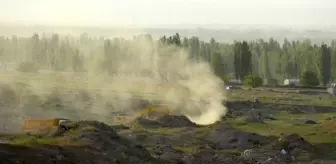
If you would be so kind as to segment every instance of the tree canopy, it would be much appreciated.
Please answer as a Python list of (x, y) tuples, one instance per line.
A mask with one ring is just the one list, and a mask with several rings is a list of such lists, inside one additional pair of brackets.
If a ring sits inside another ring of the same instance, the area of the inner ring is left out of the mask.
[[(309, 39), (303, 40), (288, 40), (278, 41), (272, 38), (268, 40), (259, 39), (250, 41), (243, 40), (230, 43), (217, 42), (216, 38), (212, 38), (208, 41), (203, 41), (196, 37), (183, 37), (177, 33), (171, 36), (163, 36), (156, 40), (149, 34), (136, 36), (132, 39), (116, 38), (104, 39), (103, 37), (97, 38), (91, 37), (87, 34), (83, 34), (78, 38), (70, 36), (61, 36), (55, 33), (49, 37), (35, 33), (30, 38), (14, 36), (9, 37), (0, 37), (0, 62), (5, 63), (19, 63), (26, 62), (30, 65), (36, 65), (40, 69), (46, 69), (56, 71), (73, 71), (86, 72), (87, 61), (94, 60), (101, 63), (99, 69), (106, 70), (110, 75), (122, 66), (118, 62), (137, 54), (129, 50), (129, 46), (138, 42), (146, 42), (172, 45), (185, 50), (192, 61), (199, 62), (204, 61), (209, 63), (216, 75), (233, 79), (238, 79), (243, 80), (245, 76), (253, 75), (261, 77), (264, 79), (275, 79), (280, 82), (288, 78), (299, 78), (306, 71), (316, 72), (320, 85), (325, 85), (331, 81), (336, 81), (336, 40), (331, 41), (331, 44), (313, 44)], [(148, 49), (146, 53), (154, 54), (156, 50)]]

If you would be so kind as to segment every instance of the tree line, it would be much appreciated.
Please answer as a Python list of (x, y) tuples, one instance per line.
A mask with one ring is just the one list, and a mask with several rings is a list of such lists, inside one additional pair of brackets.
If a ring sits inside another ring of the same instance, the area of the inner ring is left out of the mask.
[[(265, 40), (261, 39), (250, 41), (237, 41), (230, 43), (217, 42), (215, 37), (208, 41), (203, 41), (196, 37), (181, 37), (178, 33), (171, 36), (162, 36), (158, 40), (154, 39), (148, 34), (136, 36), (131, 39), (117, 38), (107, 39), (102, 37), (98, 38), (89, 37), (87, 34), (83, 34), (78, 38), (68, 36), (64, 38), (55, 33), (51, 37), (35, 34), (28, 38), (13, 36), (10, 38), (0, 37), (0, 62), (5, 63), (12, 62), (29, 64), (27, 68), (45, 69), (55, 71), (70, 71), (85, 72), (88, 67), (88, 61), (99, 60), (101, 67), (98, 69), (104, 70), (112, 74), (115, 69), (119, 68), (118, 62), (137, 54), (137, 50), (129, 51), (130, 45), (143, 41), (176, 46), (186, 50), (190, 59), (196, 62), (204, 61), (209, 63), (216, 75), (224, 79), (231, 79), (242, 80), (247, 76), (251, 75), (260, 77), (263, 79), (275, 79), (280, 82), (288, 78), (299, 79), (306, 71), (316, 74), (320, 85), (326, 85), (328, 82), (336, 80), (336, 40), (331, 41), (331, 44), (312, 44), (309, 39), (303, 40), (291, 40), (278, 41), (272, 38)], [(154, 53), (154, 51), (149, 50), (145, 53)]]

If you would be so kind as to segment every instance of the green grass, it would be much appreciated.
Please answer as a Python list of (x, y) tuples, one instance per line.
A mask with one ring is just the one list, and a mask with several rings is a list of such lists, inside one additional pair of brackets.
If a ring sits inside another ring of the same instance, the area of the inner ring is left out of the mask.
[(200, 148), (198, 145), (195, 145), (191, 146), (173, 146), (174, 149), (181, 151), (187, 154), (194, 154), (198, 152), (199, 152)]
[[(265, 122), (266, 124), (251, 123), (247, 123), (242, 119), (233, 119), (226, 122), (237, 128), (245, 131), (257, 133), (263, 135), (268, 136), (275, 135), (273, 136), (287, 135), (295, 133), (301, 136), (310, 142), (314, 144), (321, 143), (336, 143), (336, 134), (326, 131), (322, 128), (323, 120), (327, 118), (332, 116), (336, 116), (336, 113), (314, 114), (302, 114), (294, 115), (283, 112), (276, 116), (277, 120), (266, 120)], [(313, 118), (319, 120), (317, 124), (310, 125), (302, 124), (295, 124), (293, 123), (295, 119), (299, 119), (301, 118)]]
[[(238, 129), (249, 132), (255, 133), (266, 136), (273, 136), (277, 137), (284, 136), (292, 134), (298, 134), (310, 143), (316, 146), (317, 150), (316, 154), (315, 154), (318, 159), (323, 159), (336, 160), (336, 135), (335, 131), (329, 131), (324, 129), (323, 126), (326, 118), (336, 116), (336, 113), (310, 114), (289, 114), (285, 112), (281, 112), (276, 115), (277, 120), (269, 120), (264, 122), (267, 124), (249, 123), (245, 123), (244, 119), (240, 118), (224, 121), (223, 124), (229, 124)], [(318, 119), (317, 124), (294, 124), (293, 121), (294, 119), (307, 118)]]
[(80, 135), (83, 131), (95, 131), (96, 129), (95, 127), (89, 126), (85, 126), (82, 128), (78, 128), (72, 129), (68, 131), (63, 135), (65, 136), (53, 137), (49, 137), (45, 136), (49, 133), (48, 131), (44, 132), (42, 132), (33, 135), (21, 134), (11, 135), (13, 134), (0, 135), (2, 139), (10, 136), (15, 137), (14, 139), (9, 142), (8, 143), (8, 144), (13, 145), (23, 146), (36, 147), (47, 145), (68, 146), (72, 145), (71, 146), (84, 144), (83, 141), (73, 140), (75, 138)]
[[(272, 89), (257, 89), (247, 90), (241, 89), (243, 90), (234, 90), (230, 92), (228, 92), (228, 96), (229, 100), (253, 100), (253, 98), (257, 98), (262, 102), (270, 103), (285, 104), (303, 105), (322, 106), (336, 106), (336, 96), (332, 96), (325, 91), (323, 90), (316, 91), (316, 92), (312, 94), (308, 93), (303, 93), (299, 91), (301, 90), (293, 91), (294, 90), (288, 91), (280, 89), (276, 90)], [(310, 91), (313, 92), (315, 91)]]
[(183, 128), (155, 128), (151, 129), (144, 129), (145, 131), (156, 134), (169, 135), (175, 134), (183, 130)]
[(165, 135), (169, 135), (167, 136), (177, 134), (179, 132), (184, 130), (184, 128), (166, 128), (162, 127), (152, 128), (146, 128), (140, 125), (136, 125), (138, 126), (133, 126), (132, 129), (133, 131), (140, 132), (145, 132), (154, 134)]
[(57, 139), (53, 138), (43, 138), (29, 137), (25, 137), (27, 138), (23, 138), (17, 139), (8, 143), (8, 144), (12, 145), (23, 146), (33, 146), (50, 145), (58, 145), (59, 143), (59, 141)]

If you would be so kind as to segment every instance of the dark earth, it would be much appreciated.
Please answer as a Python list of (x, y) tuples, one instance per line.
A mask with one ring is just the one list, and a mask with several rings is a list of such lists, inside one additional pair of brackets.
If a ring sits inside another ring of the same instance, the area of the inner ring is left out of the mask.
[(173, 115), (153, 111), (148, 115), (139, 116), (132, 120), (116, 124), (104, 120), (98, 121), (73, 121), (66, 123), (67, 130), (61, 127), (55, 132), (46, 134), (2, 134), (0, 148), (0, 163), (9, 164), (112, 164), (162, 164), (166, 163), (187, 164), (226, 164), (259, 164), (315, 163), (332, 164), (336, 162), (336, 107), (329, 105), (306, 105), (274, 103), (269, 101), (252, 99), (238, 101), (232, 100), (222, 103), (229, 108), (227, 115), (223, 119), (212, 125), (204, 126), (199, 126), (188, 120), (185, 116)]

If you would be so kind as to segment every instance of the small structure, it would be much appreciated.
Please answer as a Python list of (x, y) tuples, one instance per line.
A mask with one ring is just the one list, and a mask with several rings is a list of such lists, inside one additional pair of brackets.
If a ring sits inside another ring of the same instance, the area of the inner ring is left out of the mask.
[(226, 90), (230, 90), (233, 89), (233, 86), (229, 85), (227, 87), (226, 85)]
[(48, 132), (56, 129), (64, 122), (69, 121), (69, 119), (61, 118), (50, 118), (48, 119), (25, 119), (23, 122), (23, 132), (30, 132), (28, 133), (35, 132)]
[(300, 85), (300, 80), (298, 79), (285, 79), (284, 81), (284, 85), (287, 85), (296, 86)]
[(336, 85), (334, 84), (332, 84), (331, 87), (327, 88), (327, 92), (333, 95), (336, 95)]

